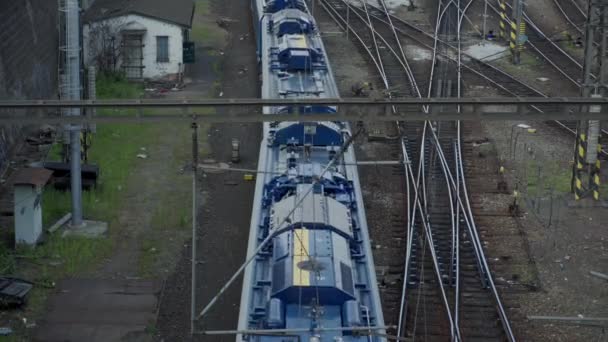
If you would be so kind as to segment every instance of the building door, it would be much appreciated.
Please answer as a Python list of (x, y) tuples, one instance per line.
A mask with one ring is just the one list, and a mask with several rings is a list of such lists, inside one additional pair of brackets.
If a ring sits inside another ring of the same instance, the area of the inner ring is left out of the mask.
[(128, 79), (133, 80), (143, 80), (143, 34), (123, 34), (123, 58), (122, 69)]

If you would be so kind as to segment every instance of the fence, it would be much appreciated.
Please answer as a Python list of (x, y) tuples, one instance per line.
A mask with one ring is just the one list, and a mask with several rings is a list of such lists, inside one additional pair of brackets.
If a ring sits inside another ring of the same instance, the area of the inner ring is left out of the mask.
[(516, 135), (510, 142), (509, 155), (509, 165), (514, 189), (519, 205), (525, 207), (528, 213), (535, 215), (546, 228), (559, 228), (561, 209), (568, 205), (574, 198), (571, 192), (572, 160), (572, 155), (564, 155), (563, 150), (549, 144), (539, 144), (532, 139), (523, 139), (519, 141)]

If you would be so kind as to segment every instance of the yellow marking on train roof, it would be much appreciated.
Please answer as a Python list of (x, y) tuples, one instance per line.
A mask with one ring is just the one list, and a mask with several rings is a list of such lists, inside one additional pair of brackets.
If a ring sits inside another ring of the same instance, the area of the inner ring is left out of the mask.
[(306, 49), (308, 48), (307, 43), (307, 42), (304, 35), (294, 35), (289, 38), (291, 43), (291, 46), (295, 48)]
[(294, 229), (294, 234), (293, 249), (294, 253), (293, 262), (293, 284), (296, 286), (310, 286), (310, 271), (300, 268), (300, 265), (309, 260), (308, 256), (309, 244), (309, 234), (307, 229), (303, 228), (304, 229)]

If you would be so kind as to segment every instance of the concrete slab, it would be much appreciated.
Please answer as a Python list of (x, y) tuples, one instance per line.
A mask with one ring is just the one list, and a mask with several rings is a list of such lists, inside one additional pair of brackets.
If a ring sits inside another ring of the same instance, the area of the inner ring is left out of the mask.
[(509, 53), (508, 47), (502, 44), (497, 42), (488, 41), (485, 41), (469, 46), (464, 49), (465, 53), (477, 59), (487, 62), (502, 58)]
[(69, 279), (58, 282), (57, 292), (49, 298), (47, 312), (39, 323), (34, 335), (34, 341), (56, 342), (87, 341), (93, 342), (132, 341), (151, 341), (153, 336), (145, 332), (146, 328), (155, 324), (158, 298), (162, 283), (158, 281), (148, 280), (127, 280)]
[(106, 234), (109, 225), (105, 222), (98, 221), (84, 220), (82, 226), (78, 227), (73, 227), (66, 224), (65, 229), (62, 234), (62, 237), (71, 236), (75, 236), (89, 238), (96, 238), (102, 236)]

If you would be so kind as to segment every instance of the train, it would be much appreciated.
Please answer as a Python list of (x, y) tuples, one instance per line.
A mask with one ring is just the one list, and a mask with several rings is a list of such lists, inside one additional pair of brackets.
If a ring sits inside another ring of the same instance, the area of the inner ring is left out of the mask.
[[(277, 122), (264, 123), (258, 166), (248, 245), (247, 258), (252, 260), (244, 271), (237, 335), (237, 342), (386, 342), (384, 321), (355, 156), (350, 124), (337, 121), (309, 122)], [(338, 98), (339, 93), (319, 30), (304, 0), (251, 0), (251, 4), (262, 85), (261, 95), (263, 99)], [(336, 106), (302, 106), (267, 106), (263, 108), (265, 115), (285, 113), (336, 113)]]

